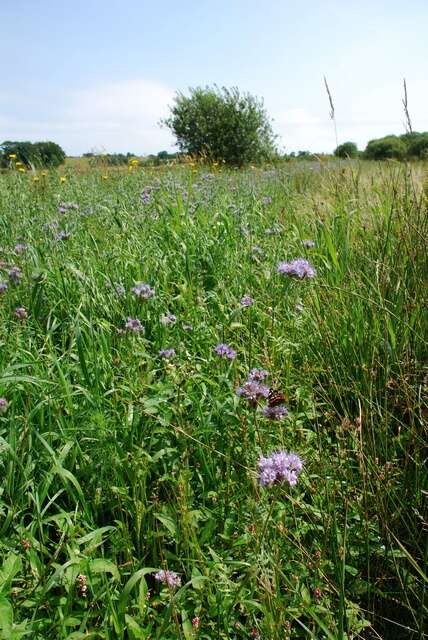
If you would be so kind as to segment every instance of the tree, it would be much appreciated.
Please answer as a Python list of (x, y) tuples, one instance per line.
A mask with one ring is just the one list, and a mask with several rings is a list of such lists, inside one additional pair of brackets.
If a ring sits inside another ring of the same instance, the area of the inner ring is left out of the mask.
[(334, 154), (336, 157), (343, 158), (356, 158), (358, 155), (358, 150), (357, 145), (353, 142), (348, 141), (340, 145), (335, 149)]
[(369, 141), (365, 150), (364, 155), (367, 159), (378, 160), (393, 158), (398, 159), (402, 159), (406, 156), (407, 148), (405, 142), (395, 135), (390, 135), (382, 138)]
[(64, 162), (66, 155), (60, 146), (53, 142), (38, 142), (34, 143), (28, 142), (5, 141), (0, 146), (0, 167), (11, 167), (11, 159), (21, 162), (28, 168), (56, 167)]
[(274, 136), (270, 121), (263, 106), (263, 102), (249, 94), (240, 94), (237, 88), (215, 88), (191, 88), (189, 98), (181, 93), (177, 93), (173, 104), (170, 108), (170, 116), (161, 122), (171, 129), (182, 152), (195, 156), (207, 158), (214, 161), (223, 161), (232, 165), (242, 165), (249, 162), (255, 162), (270, 158), (275, 154)]

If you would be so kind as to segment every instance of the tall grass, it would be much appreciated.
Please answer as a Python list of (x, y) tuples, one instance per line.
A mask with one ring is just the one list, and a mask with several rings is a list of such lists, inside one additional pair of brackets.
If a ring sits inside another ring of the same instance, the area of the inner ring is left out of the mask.
[[(301, 164), (237, 171), (176, 168), (117, 173), (68, 173), (65, 183), (54, 172), (35, 181), (27, 174), (0, 175), (0, 281), (6, 281), (13, 264), (22, 270), (22, 280), (0, 295), (0, 395), (9, 404), (0, 416), (1, 512), (0, 637), (46, 639), (303, 638), (340, 640), (354, 638), (425, 638), (427, 568), (426, 475), (427, 374), (427, 299), (428, 175), (423, 164)], [(235, 394), (253, 366), (270, 370), (269, 385), (284, 392), (290, 415), (283, 422), (272, 422)], [(297, 485), (260, 486), (257, 478), (259, 457), (280, 449), (294, 450), (306, 461)], [(278, 262), (304, 256), (318, 271), (315, 279), (298, 281), (276, 273)], [(153, 578), (161, 568), (178, 573), (181, 587), (171, 590)], [(156, 289), (153, 297), (143, 302), (130, 292), (136, 282), (146, 282)], [(234, 360), (221, 359), (213, 350), (217, 343), (229, 343), (238, 353)], [(141, 319), (145, 333), (123, 331), (128, 317)], [(162, 359), (158, 350), (175, 347), (175, 358)], [(238, 302), (247, 293), (255, 303), (246, 309)], [(166, 326), (161, 317), (171, 312), (177, 323)], [(17, 319), (16, 307), (26, 308), (28, 319)], [(63, 202), (80, 205), (58, 213)]]

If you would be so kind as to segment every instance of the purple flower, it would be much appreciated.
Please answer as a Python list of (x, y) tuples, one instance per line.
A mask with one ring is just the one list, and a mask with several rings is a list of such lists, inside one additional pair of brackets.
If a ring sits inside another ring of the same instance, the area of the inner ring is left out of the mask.
[(73, 209), (79, 209), (79, 205), (76, 203), (68, 202), (62, 202), (64, 203), (60, 203), (58, 207), (58, 211), (60, 214), (64, 214)]
[(241, 306), (245, 308), (249, 307), (253, 305), (253, 299), (248, 295), (246, 295), (242, 297), (240, 301)]
[(302, 241), (303, 246), (308, 249), (312, 248), (315, 246), (315, 242), (314, 241), (309, 239), (306, 239)]
[(138, 334), (144, 332), (144, 328), (139, 319), (138, 318), (134, 318), (128, 317), (127, 321), (125, 325), (125, 329), (134, 333), (134, 334)]
[(174, 348), (170, 348), (166, 349), (160, 349), (158, 353), (161, 358), (169, 359), (176, 355), (176, 352)]
[(273, 406), (265, 405), (262, 412), (264, 417), (271, 420), (278, 421), (283, 420), (288, 414), (288, 410), (285, 406), (281, 405), (277, 406)]
[(233, 360), (236, 356), (236, 352), (233, 348), (226, 344), (222, 343), (220, 343), (214, 347), (214, 352), (215, 350), (216, 354), (223, 358), (228, 358), (226, 359)]
[(263, 398), (267, 398), (269, 394), (269, 388), (266, 386), (255, 380), (247, 380), (242, 386), (236, 390), (236, 395), (237, 395), (246, 399), (251, 403), (249, 404), (255, 405), (259, 399)]
[(9, 405), (8, 401), (4, 398), (1, 397), (0, 400), (0, 414), (2, 414), (6, 413), (7, 410)]
[(15, 316), (19, 319), (26, 319), (28, 316), (28, 314), (25, 308), (21, 307), (19, 307), (15, 309)]
[(140, 300), (147, 300), (153, 297), (155, 293), (154, 289), (147, 284), (142, 282), (138, 282), (130, 291), (135, 294)]
[(125, 288), (121, 283), (116, 283), (114, 289), (115, 287), (115, 292), (117, 297), (123, 297), (125, 294), (126, 293)]
[(292, 452), (283, 451), (279, 451), (272, 454), (268, 458), (262, 456), (259, 460), (259, 483), (264, 486), (269, 486), (286, 481), (290, 486), (295, 486), (299, 475), (303, 467), (303, 462), (299, 455)]
[(190, 323), (183, 323), (182, 326), (183, 330), (187, 332), (192, 332), (193, 330), (193, 325)]
[(298, 258), (290, 262), (282, 262), (278, 265), (277, 272), (281, 274), (285, 274), (299, 279), (309, 278), (313, 278), (316, 274), (315, 270), (306, 259)]
[(8, 276), (11, 281), (13, 284), (18, 285), (20, 282), (22, 278), (22, 273), (21, 269), (17, 266), (13, 266), (8, 272)]
[(146, 187), (141, 194), (141, 199), (143, 204), (145, 205), (150, 204), (152, 197), (152, 188), (150, 187)]
[(170, 326), (175, 324), (177, 320), (176, 316), (174, 314), (170, 313), (167, 314), (161, 317), (161, 323), (165, 326)]
[(28, 246), (24, 243), (17, 243), (14, 248), (15, 253), (19, 253), (18, 254), (24, 251), (27, 247)]
[(161, 570), (156, 573), (154, 577), (157, 581), (167, 585), (171, 589), (181, 586), (181, 579), (178, 574), (172, 571), (166, 570)]
[(270, 205), (272, 202), (272, 197), (268, 196), (264, 196), (263, 199), (263, 204), (266, 205)]
[(267, 370), (254, 368), (249, 372), (248, 379), (248, 380), (253, 381), (259, 381), (263, 380), (267, 377), (269, 376), (269, 372)]
[(71, 233), (64, 230), (62, 230), (55, 236), (56, 240), (60, 241), (69, 239), (71, 237)]
[(6, 292), (8, 288), (8, 284), (5, 282), (0, 282), (0, 294), (4, 293)]

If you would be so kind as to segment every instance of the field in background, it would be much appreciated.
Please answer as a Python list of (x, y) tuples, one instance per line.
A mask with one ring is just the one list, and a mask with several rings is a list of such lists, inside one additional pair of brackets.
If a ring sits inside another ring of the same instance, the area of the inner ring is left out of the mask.
[[(0, 493), (0, 638), (78, 639), (303, 638), (338, 640), (346, 638), (423, 639), (427, 610), (426, 444), (428, 411), (427, 308), (428, 166), (423, 164), (294, 163), (237, 171), (191, 165), (127, 170), (88, 169), (87, 160), (69, 161), (61, 173), (0, 175), (0, 284), (0, 382), (0, 462), (3, 481)], [(266, 419), (264, 395), (252, 403), (237, 393), (253, 368), (268, 370), (267, 386), (283, 392), (288, 414), (282, 421)], [(259, 483), (259, 458), (280, 450), (294, 451), (305, 461), (296, 485)], [(279, 263), (303, 257), (317, 270), (314, 278), (296, 279), (277, 272)], [(233, 351), (214, 350), (223, 343)]]

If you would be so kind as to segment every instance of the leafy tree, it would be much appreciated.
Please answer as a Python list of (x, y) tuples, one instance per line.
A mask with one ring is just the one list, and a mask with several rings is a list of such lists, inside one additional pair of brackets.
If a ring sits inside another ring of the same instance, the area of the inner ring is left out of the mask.
[(232, 165), (242, 165), (249, 162), (255, 162), (270, 158), (275, 154), (274, 136), (270, 121), (263, 106), (263, 102), (249, 94), (240, 94), (237, 88), (208, 88), (191, 88), (189, 97), (179, 93), (175, 96), (174, 104), (170, 107), (170, 116), (161, 122), (171, 129), (177, 139), (178, 146), (182, 152), (216, 161), (223, 161)]
[(395, 135), (390, 135), (382, 138), (369, 141), (364, 153), (365, 158), (375, 160), (390, 159), (388, 158), (402, 159), (406, 157), (407, 149), (405, 142)]
[(358, 150), (357, 145), (353, 142), (348, 141), (340, 145), (335, 149), (334, 154), (336, 157), (343, 158), (356, 158), (358, 155)]
[(53, 142), (39, 142), (33, 143), (26, 141), (22, 142), (10, 141), (5, 141), (0, 146), (0, 167), (9, 167), (11, 164), (11, 158), (24, 164), (27, 168), (56, 167), (63, 163), (66, 157), (65, 153), (59, 145)]
[(407, 146), (407, 156), (410, 158), (419, 158), (423, 159), (428, 158), (428, 132), (413, 132), (399, 137), (404, 140)]

